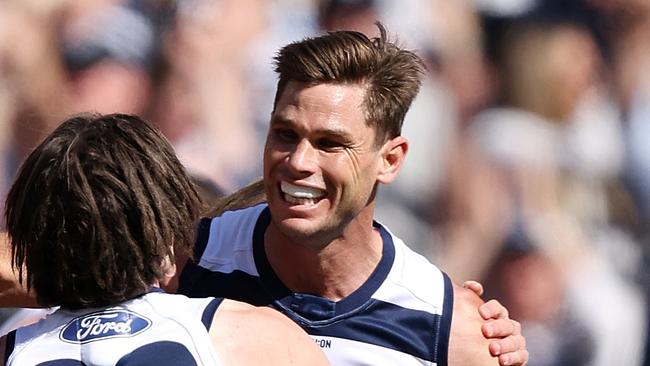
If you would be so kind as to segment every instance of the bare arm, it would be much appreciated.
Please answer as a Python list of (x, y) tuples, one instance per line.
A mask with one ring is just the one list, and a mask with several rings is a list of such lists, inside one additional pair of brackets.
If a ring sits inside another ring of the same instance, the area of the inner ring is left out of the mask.
[(329, 364), (325, 356), (310, 337), (298, 326), (289, 319), (273, 309), (262, 307), (256, 307), (243, 303), (225, 299), (216, 312), (210, 332), (212, 336), (214, 346), (220, 359), (225, 366), (270, 365), (303, 365), (324, 366)]

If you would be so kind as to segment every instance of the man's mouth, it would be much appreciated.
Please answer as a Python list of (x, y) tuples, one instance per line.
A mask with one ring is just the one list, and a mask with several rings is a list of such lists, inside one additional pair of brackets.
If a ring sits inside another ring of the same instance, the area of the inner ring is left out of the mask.
[(282, 181), (280, 187), (283, 194), (284, 200), (289, 203), (299, 205), (313, 205), (319, 202), (325, 195), (325, 191), (320, 189), (309, 187), (295, 185), (284, 181)]

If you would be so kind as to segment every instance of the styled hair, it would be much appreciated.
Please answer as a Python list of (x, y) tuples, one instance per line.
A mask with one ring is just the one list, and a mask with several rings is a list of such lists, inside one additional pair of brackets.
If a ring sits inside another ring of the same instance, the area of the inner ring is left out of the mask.
[(376, 144), (380, 144), (400, 134), (405, 115), (418, 92), (425, 69), (422, 59), (413, 52), (403, 49), (388, 40), (386, 30), (381, 23), (376, 23), (380, 33), (379, 37), (369, 38), (361, 33), (353, 31), (339, 31), (289, 44), (281, 49), (275, 58), (275, 71), (280, 74), (274, 103), (274, 110), (287, 84), (291, 81), (319, 84), (324, 83), (332, 83), (339, 84), (352, 83), (365, 86), (366, 90), (363, 105), (366, 123), (376, 131)]
[(169, 143), (161, 133), (136, 116), (119, 114), (106, 115), (82, 115), (66, 120), (33, 151), (22, 165), (6, 201), (6, 222), (12, 248), (12, 266), (20, 272), (19, 279), (36, 292), (38, 303), (47, 306), (60, 305), (67, 308), (99, 307), (117, 303), (145, 293), (159, 280), (163, 278), (167, 266), (174, 261), (174, 253), (189, 253), (193, 242), (194, 224), (199, 215), (200, 201), (192, 183)]

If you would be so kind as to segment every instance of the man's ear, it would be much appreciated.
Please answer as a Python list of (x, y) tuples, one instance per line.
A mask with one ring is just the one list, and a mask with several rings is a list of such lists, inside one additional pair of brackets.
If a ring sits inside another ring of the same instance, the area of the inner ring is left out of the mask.
[(380, 154), (382, 155), (377, 178), (377, 182), (384, 184), (391, 183), (397, 176), (405, 158), (408, 148), (408, 142), (406, 138), (401, 135), (387, 141), (381, 148)]

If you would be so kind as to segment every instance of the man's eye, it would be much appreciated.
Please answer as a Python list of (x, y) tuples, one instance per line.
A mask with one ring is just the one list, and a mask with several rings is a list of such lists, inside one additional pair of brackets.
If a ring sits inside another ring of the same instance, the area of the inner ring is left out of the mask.
[(274, 133), (279, 140), (285, 142), (294, 142), (297, 138), (297, 134), (291, 130), (282, 129), (278, 129), (274, 131)]
[(330, 139), (319, 139), (317, 143), (318, 148), (325, 149), (332, 149), (339, 148), (343, 146), (343, 144), (338, 141)]

